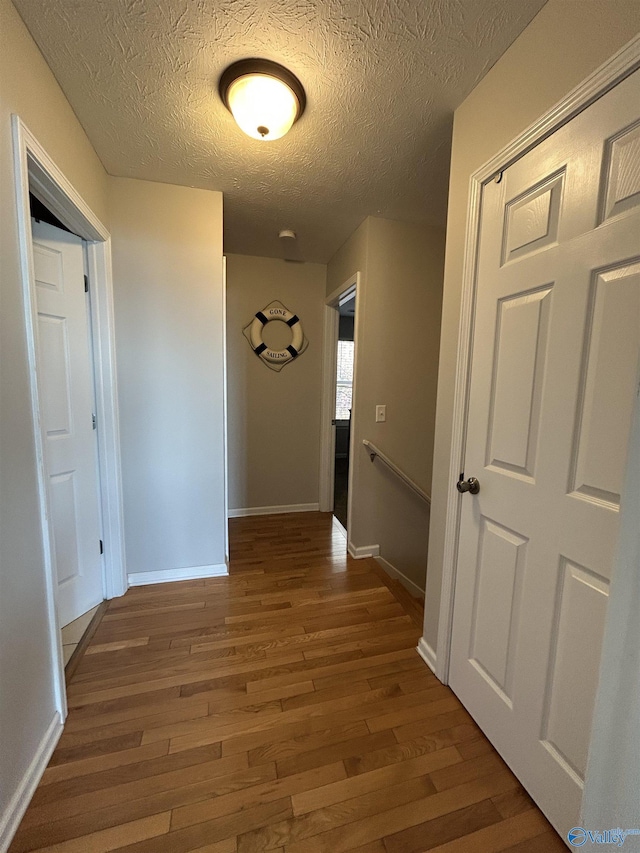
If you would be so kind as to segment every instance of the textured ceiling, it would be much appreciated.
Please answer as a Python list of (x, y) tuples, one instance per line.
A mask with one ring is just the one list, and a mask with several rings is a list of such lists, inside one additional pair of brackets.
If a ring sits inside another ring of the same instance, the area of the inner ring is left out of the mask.
[[(452, 112), (544, 4), (544, 0), (54, 0), (13, 0), (65, 92), (109, 174), (219, 190), (224, 193), (225, 251), (279, 257), (284, 249), (276, 234), (283, 227), (298, 232), (298, 253), (303, 260), (326, 262), (367, 215), (443, 225), (445, 220)], [(285, 64), (301, 79), (308, 97), (307, 111), (285, 138), (264, 144), (244, 136), (218, 98), (217, 79), (233, 60), (258, 55)]]

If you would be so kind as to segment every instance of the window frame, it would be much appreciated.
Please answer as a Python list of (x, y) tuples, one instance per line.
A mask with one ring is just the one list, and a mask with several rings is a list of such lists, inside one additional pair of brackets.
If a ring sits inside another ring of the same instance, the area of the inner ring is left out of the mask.
[[(350, 388), (349, 413), (351, 412), (353, 399), (353, 375), (355, 363), (355, 342), (348, 340), (340, 340), (339, 338), (337, 349), (336, 374), (336, 391), (334, 403), (334, 419), (337, 421), (346, 422), (350, 420), (350, 415), (347, 417), (339, 417), (338, 410), (338, 388)], [(351, 344), (352, 360), (352, 370), (351, 368), (352, 377), (350, 380), (346, 380), (338, 378), (338, 370), (340, 362), (340, 344)]]

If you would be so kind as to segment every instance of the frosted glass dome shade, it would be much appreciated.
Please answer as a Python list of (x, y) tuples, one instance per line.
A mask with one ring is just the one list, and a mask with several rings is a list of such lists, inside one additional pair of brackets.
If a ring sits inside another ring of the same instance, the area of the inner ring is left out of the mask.
[(284, 67), (267, 60), (254, 59), (239, 61), (228, 68), (222, 75), (219, 86), (221, 98), (233, 115), (235, 120), (244, 133), (257, 140), (266, 141), (278, 139), (285, 135), (304, 110), (306, 98), (302, 86), (295, 76)]

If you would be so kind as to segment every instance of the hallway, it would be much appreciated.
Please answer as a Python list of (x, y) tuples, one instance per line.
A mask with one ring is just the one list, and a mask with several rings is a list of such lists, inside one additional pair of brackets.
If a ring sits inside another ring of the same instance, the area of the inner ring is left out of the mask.
[(9, 851), (48, 850), (60, 853), (196, 853), (341, 853), (417, 853), (428, 850), (450, 853), (545, 853), (566, 848), (489, 745), (451, 691), (439, 683), (414, 650), (423, 625), (421, 607), (371, 559), (352, 561), (330, 514), (306, 513), (232, 519), (230, 577), (134, 588), (110, 604), (68, 687), (69, 715), (63, 735)]

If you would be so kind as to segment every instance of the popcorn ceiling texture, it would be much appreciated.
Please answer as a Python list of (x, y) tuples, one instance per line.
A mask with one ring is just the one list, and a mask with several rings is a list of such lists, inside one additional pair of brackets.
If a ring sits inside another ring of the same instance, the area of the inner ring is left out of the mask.
[[(280, 228), (293, 228), (298, 234), (300, 255), (307, 261), (326, 262), (367, 215), (445, 225), (452, 112), (542, 7), (542, 0), (218, 0), (13, 0), (62, 87), (109, 174), (224, 191), (225, 252), (279, 257), (283, 250), (277, 235)], [(284, 64), (301, 79), (308, 96), (307, 112), (284, 139), (262, 144), (243, 135), (219, 100), (216, 83), (226, 65), (248, 56), (261, 56)]]

